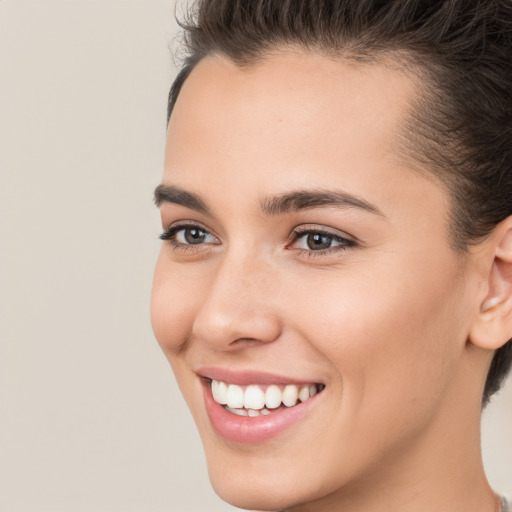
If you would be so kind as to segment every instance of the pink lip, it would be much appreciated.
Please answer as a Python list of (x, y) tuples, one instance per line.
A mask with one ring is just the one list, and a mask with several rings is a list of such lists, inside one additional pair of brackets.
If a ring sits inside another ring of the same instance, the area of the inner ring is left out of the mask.
[(296, 379), (280, 375), (263, 372), (245, 371), (236, 371), (213, 367), (200, 367), (196, 372), (199, 376), (219, 381), (223, 381), (229, 384), (236, 384), (242, 386), (254, 384), (268, 385), (275, 384), (279, 385), (296, 384), (307, 384), (322, 383), (319, 381), (313, 381), (301, 379)]
[[(223, 406), (214, 401), (210, 383), (203, 379), (204, 398), (207, 412), (211, 423), (214, 429), (219, 435), (227, 440), (240, 443), (258, 443), (274, 437), (302, 420), (319, 395), (312, 397), (306, 401), (289, 408), (283, 408), (269, 415), (262, 415), (255, 417), (238, 416), (225, 410)], [(261, 381), (251, 380), (252, 383)]]

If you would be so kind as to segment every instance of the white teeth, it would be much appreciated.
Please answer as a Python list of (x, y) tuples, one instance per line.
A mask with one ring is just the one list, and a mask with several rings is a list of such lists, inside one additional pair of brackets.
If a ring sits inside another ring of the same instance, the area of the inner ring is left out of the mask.
[(275, 385), (270, 385), (267, 389), (265, 393), (265, 404), (267, 408), (272, 409), (276, 408), (280, 406), (282, 401), (282, 395), (281, 391), (279, 387)]
[[(230, 412), (237, 415), (255, 417), (260, 415), (268, 415), (283, 404), (287, 407), (291, 407), (297, 404), (297, 401), (304, 402), (318, 393), (317, 384), (303, 385), (300, 388), (295, 384), (286, 385), (283, 390), (277, 385), (269, 385), (265, 391), (258, 385), (249, 385), (245, 389), (238, 385), (234, 384), (228, 385), (224, 382), (211, 379), (211, 388), (214, 401), (222, 405)], [(326, 387), (321, 385), (320, 390)]]
[(214, 400), (218, 403), (224, 405), (227, 403), (227, 386), (224, 382), (212, 380), (212, 392)]
[(308, 385), (304, 385), (306, 386), (301, 387), (299, 393), (298, 392), (298, 397), (302, 403), (303, 402), (306, 401), (310, 396), (310, 390)]
[(219, 382), (219, 386), (218, 391), (220, 400), (219, 403), (225, 405), (223, 404), (227, 404), (227, 386), (223, 381)]
[(249, 416), (248, 411), (242, 408), (234, 408), (226, 407), (226, 411), (227, 410), (232, 413), (241, 416)]
[(262, 409), (265, 405), (265, 393), (256, 385), (249, 385), (244, 394), (244, 407), (247, 409), (255, 409), (253, 410)]
[(212, 393), (215, 401), (220, 404), (224, 405), (227, 404), (227, 386), (224, 382), (212, 380)]
[(294, 406), (296, 404), (298, 397), (298, 387), (295, 385), (287, 385), (284, 390), (282, 394), (282, 401), (285, 406), (288, 407)]
[(227, 388), (227, 404), (229, 408), (236, 409), (244, 407), (244, 393), (241, 387), (237, 385), (231, 384)]

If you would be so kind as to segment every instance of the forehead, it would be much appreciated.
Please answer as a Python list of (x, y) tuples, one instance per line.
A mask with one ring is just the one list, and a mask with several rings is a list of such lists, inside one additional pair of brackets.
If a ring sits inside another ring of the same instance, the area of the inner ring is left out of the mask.
[[(207, 176), (210, 185), (231, 182), (238, 177), (249, 183), (251, 192), (266, 183), (276, 183), (276, 173), (280, 175), (282, 186), (315, 184), (325, 173), (325, 179), (318, 186), (324, 187), (334, 180), (343, 180), (339, 185), (346, 189), (358, 186), (357, 181), (364, 181), (366, 186), (379, 187), (384, 179), (389, 180), (390, 176), (378, 176), (377, 170), (397, 171), (404, 168), (410, 173), (410, 165), (406, 164), (397, 143), (403, 130), (404, 121), (408, 119), (410, 106), (417, 94), (417, 81), (392, 62), (364, 64), (297, 50), (287, 50), (272, 54), (251, 66), (242, 69), (225, 56), (210, 56), (200, 61), (184, 83), (170, 120), (167, 139), (164, 181), (178, 181), (185, 186)], [(402, 179), (403, 193), (407, 187)], [(391, 179), (401, 180), (398, 174)]]
[(390, 142), (392, 134), (399, 129), (416, 94), (416, 86), (412, 78), (391, 61), (374, 64), (364, 64), (349, 60), (329, 58), (318, 54), (295, 50), (285, 50), (267, 56), (261, 61), (248, 67), (241, 68), (225, 56), (211, 56), (203, 59), (197, 64), (182, 88), (170, 120), (169, 131), (172, 138), (178, 126), (185, 137), (188, 127), (196, 136), (218, 126), (232, 125), (242, 135), (252, 132), (254, 127), (266, 128), (265, 132), (257, 134), (261, 137), (267, 132), (273, 139), (282, 129), (288, 136), (294, 127), (296, 136), (325, 137), (330, 133), (347, 137), (357, 129), (364, 130), (367, 137), (389, 135), (384, 141)]
[(249, 67), (241, 68), (224, 56), (211, 56), (201, 60), (185, 82), (175, 105), (169, 124), (166, 158), (179, 167), (182, 158), (186, 158), (188, 166), (194, 160), (211, 159), (213, 155), (232, 155), (243, 146), (245, 158), (261, 157), (262, 153), (288, 155), (298, 160), (316, 153), (332, 154), (328, 148), (337, 148), (339, 157), (349, 161), (366, 153), (368, 157), (383, 158), (395, 158), (402, 155), (395, 148), (397, 138), (416, 92), (415, 82), (396, 65), (376, 64), (363, 64), (341, 59), (333, 59), (317, 54), (289, 50), (276, 53)]

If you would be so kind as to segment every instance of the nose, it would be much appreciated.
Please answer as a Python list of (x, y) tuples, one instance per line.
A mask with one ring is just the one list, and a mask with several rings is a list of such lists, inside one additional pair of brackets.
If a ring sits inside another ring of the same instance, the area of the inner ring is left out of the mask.
[(207, 294), (194, 320), (192, 333), (194, 338), (208, 344), (217, 350), (233, 350), (255, 344), (272, 342), (278, 338), (281, 332), (281, 321), (275, 304), (279, 283), (269, 265), (249, 257), (239, 258), (233, 257), (224, 259), (212, 272), (211, 280), (207, 284)]

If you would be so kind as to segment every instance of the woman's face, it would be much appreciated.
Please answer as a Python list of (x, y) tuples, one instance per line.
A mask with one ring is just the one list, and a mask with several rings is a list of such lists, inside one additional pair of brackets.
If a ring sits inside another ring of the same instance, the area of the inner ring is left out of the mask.
[[(434, 432), (449, 421), (446, 403), (456, 386), (474, 305), (465, 262), (451, 250), (448, 235), (448, 197), (443, 187), (406, 164), (396, 142), (415, 91), (414, 83), (398, 70), (378, 65), (358, 65), (304, 53), (281, 52), (244, 71), (225, 58), (209, 57), (201, 61), (184, 84), (170, 121), (162, 186), (157, 193), (165, 234), (155, 272), (152, 300), (152, 321), (156, 336), (172, 367), (204, 442), (211, 481), (221, 497), (240, 507), (263, 509), (286, 507), (335, 495), (362, 483), (382, 479), (433, 443)], [(283, 400), (289, 405), (296, 401), (294, 384), (304, 401), (292, 406), (275, 406)], [(230, 402), (232, 413), (212, 398), (212, 380), (218, 402)], [(232, 385), (226, 398), (222, 386)]]

